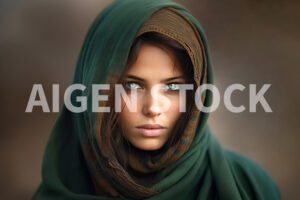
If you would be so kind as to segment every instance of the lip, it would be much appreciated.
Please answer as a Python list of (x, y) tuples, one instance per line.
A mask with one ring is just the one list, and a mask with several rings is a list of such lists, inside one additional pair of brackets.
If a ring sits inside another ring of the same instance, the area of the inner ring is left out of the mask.
[(162, 134), (165, 129), (166, 128), (158, 124), (144, 124), (144, 125), (136, 127), (141, 134), (148, 137), (156, 137)]

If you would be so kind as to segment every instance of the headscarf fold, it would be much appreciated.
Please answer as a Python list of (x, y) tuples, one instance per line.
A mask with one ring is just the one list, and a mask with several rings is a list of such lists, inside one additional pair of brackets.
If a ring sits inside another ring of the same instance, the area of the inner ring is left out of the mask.
[[(109, 150), (107, 140), (102, 137), (101, 130), (104, 114), (92, 112), (92, 84), (117, 83), (126, 65), (130, 49), (136, 37), (148, 32), (158, 32), (179, 42), (186, 50), (192, 62), (194, 71), (191, 75), (197, 86), (208, 83), (213, 84), (212, 71), (207, 44), (203, 30), (197, 20), (184, 8), (178, 4), (167, 0), (117, 0), (101, 12), (94, 22), (87, 35), (80, 53), (74, 77), (73, 84), (82, 84), (86, 86), (85, 91), (76, 91), (71, 100), (73, 104), (79, 106), (75, 96), (86, 96), (88, 100), (88, 110), (82, 113), (73, 113), (64, 106), (51, 132), (44, 155), (42, 170), (42, 181), (33, 199), (80, 199), (85, 200), (100, 199), (147, 199), (151, 200), (172, 199), (226, 199), (230, 200), (249, 199), (279, 199), (280, 196), (276, 186), (266, 172), (251, 160), (238, 154), (222, 148), (212, 134), (207, 124), (208, 113), (203, 113), (194, 105), (186, 127), (176, 145), (161, 154), (153, 157), (145, 152), (132, 152), (128, 155), (131, 168), (145, 176), (137, 178), (127, 171), (122, 166)], [(212, 93), (206, 92), (199, 100), (205, 106), (210, 106), (212, 101)], [(101, 94), (111, 95), (111, 90), (101, 90)], [(108, 102), (100, 101), (99, 106), (106, 106)]]

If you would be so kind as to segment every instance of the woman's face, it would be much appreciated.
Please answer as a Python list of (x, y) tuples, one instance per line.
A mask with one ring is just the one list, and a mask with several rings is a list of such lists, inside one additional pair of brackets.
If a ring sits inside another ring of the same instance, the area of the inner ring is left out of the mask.
[[(130, 99), (133, 90), (137, 92), (137, 112), (130, 112), (122, 97), (122, 111), (120, 114), (120, 119), (119, 124), (123, 130), (124, 136), (131, 144), (140, 149), (145, 150), (157, 150), (161, 148), (169, 138), (172, 129), (180, 115), (179, 108), (180, 103), (179, 94), (179, 84), (184, 84), (185, 82), (184, 75), (180, 66), (176, 66), (174, 55), (170, 52), (149, 44), (142, 44), (139, 51), (136, 62), (131, 66), (125, 74), (124, 83), (124, 87)], [(155, 98), (155, 95), (163, 95), (168, 98), (170, 102), (170, 106), (167, 110), (163, 107), (163, 103), (160, 98)], [(151, 94), (151, 89), (158, 84), (163, 84), (161, 88), (153, 92), (154, 98)]]

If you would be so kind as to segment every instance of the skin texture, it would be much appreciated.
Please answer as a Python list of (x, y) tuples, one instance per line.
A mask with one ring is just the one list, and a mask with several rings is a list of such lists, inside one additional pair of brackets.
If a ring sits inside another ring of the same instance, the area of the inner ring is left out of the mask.
[[(180, 66), (176, 66), (176, 59), (171, 51), (149, 44), (142, 44), (138, 54), (136, 62), (130, 66), (126, 73), (123, 82), (127, 94), (131, 99), (131, 95), (135, 90), (137, 93), (137, 112), (130, 112), (123, 99), (121, 99), (123, 109), (120, 114), (120, 119), (119, 124), (123, 131), (124, 137), (134, 146), (142, 150), (158, 150), (166, 143), (172, 131), (174, 125), (178, 119), (181, 113), (179, 112), (180, 102), (179, 93), (178, 89), (179, 85), (185, 83), (184, 75)], [(137, 127), (146, 124), (158, 124), (164, 127), (161, 133), (157, 136), (145, 136)], [(169, 109), (164, 109), (164, 103), (161, 101), (162, 97), (156, 99), (154, 95), (162, 95), (170, 100)], [(155, 88), (159, 84), (164, 84), (158, 89), (153, 91), (151, 96), (151, 89)], [(128, 76), (135, 76), (144, 80), (142, 81)], [(165, 79), (181, 76), (172, 80), (167, 80)]]

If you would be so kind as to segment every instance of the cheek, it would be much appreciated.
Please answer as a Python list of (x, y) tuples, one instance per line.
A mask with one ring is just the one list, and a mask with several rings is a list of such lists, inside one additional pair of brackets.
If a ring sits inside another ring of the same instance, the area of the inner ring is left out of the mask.
[(132, 114), (133, 116), (133, 112), (130, 112), (128, 108), (127, 107), (123, 101), (121, 105), (122, 105), (121, 109), (122, 107), (121, 111), (122, 110), (120, 113), (120, 122), (123, 127), (126, 127), (127, 124), (127, 127), (132, 120), (131, 119), (133, 118)]
[[(130, 111), (125, 102), (122, 97), (121, 99), (121, 107), (120, 118), (120, 122), (123, 127), (129, 127), (132, 123), (132, 122), (136, 121), (137, 117), (137, 112), (131, 112)], [(139, 102), (139, 98), (138, 96), (137, 103), (137, 111), (139, 110), (139, 104), (140, 106)], [(130, 99), (130, 94), (128, 95), (129, 97)]]
[(180, 112), (180, 101), (179, 96), (175, 95), (177, 96), (174, 96), (168, 97), (170, 101), (171, 104), (168, 111), (166, 113), (170, 123), (175, 123), (176, 119), (177, 120), (181, 113)]

